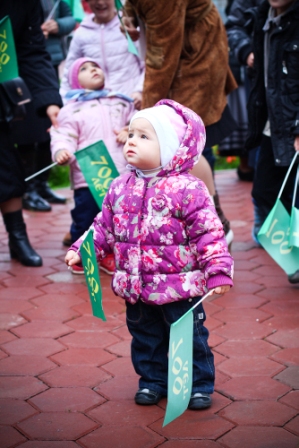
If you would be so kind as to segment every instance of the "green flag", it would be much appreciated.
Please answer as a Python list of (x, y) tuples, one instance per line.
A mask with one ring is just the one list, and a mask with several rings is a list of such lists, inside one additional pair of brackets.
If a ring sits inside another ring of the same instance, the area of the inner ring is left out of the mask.
[(192, 383), (193, 348), (193, 313), (191, 309), (186, 313), (177, 321), (171, 325), (169, 346), (168, 375), (168, 394), (166, 412), (163, 424), (163, 427), (178, 417), (187, 409), (191, 395)]
[[(296, 237), (296, 233), (293, 227), (290, 229), (290, 224), (293, 226), (290, 216), (283, 204), (281, 200), (281, 196), (293, 167), (299, 154), (298, 152), (296, 152), (289, 167), (283, 182), (274, 206), (264, 222), (257, 236), (260, 243), (268, 253), (283, 270), (289, 275), (290, 275), (297, 271), (299, 266), (299, 247), (294, 246), (290, 246), (289, 236)], [(296, 194), (296, 190), (295, 188), (294, 194)], [(294, 201), (292, 205), (296, 205)]]
[(295, 181), (295, 185), (294, 189), (292, 205), (290, 224), (290, 229), (289, 244), (290, 248), (292, 246), (299, 248), (299, 207), (296, 207), (295, 203), (296, 201), (299, 182), (299, 164), (297, 168), (297, 173)]
[(103, 200), (113, 179), (119, 176), (119, 174), (107, 149), (103, 141), (99, 141), (75, 153), (76, 158), (78, 162), (85, 179), (92, 194), (100, 209), (101, 209)]
[(115, 0), (115, 6), (117, 10), (118, 11), (122, 10), (123, 6), (122, 2), (120, 1), (122, 0)]
[(126, 30), (122, 21), (122, 16), (121, 18), (120, 12), (123, 8), (123, 6), (121, 2), (121, 0), (115, 0), (115, 6), (117, 11), (118, 17), (120, 21), (123, 28), (124, 28), (126, 37), (128, 42), (128, 51), (133, 54), (137, 56), (139, 56), (138, 50), (137, 49), (133, 41), (130, 36)]
[(193, 377), (193, 328), (194, 324), (193, 317), (193, 310), (209, 296), (214, 292), (214, 288), (207, 293), (189, 310), (179, 319), (171, 325), (170, 332), (169, 348), (168, 373), (167, 406), (163, 426), (164, 427), (182, 414), (187, 409), (191, 396)]
[(17, 59), (14, 40), (11, 23), (9, 16), (5, 16), (0, 22), (0, 83), (10, 80), (19, 76), (18, 72), (18, 68)]
[(82, 263), (84, 267), (84, 271), (87, 285), (92, 307), (92, 311), (94, 316), (100, 318), (104, 321), (106, 320), (102, 304), (102, 293), (99, 275), (98, 268), (94, 246), (93, 239), (93, 231), (91, 228), (87, 233), (87, 234), (83, 242), (80, 247), (80, 251), (82, 259)]
[(81, 22), (83, 19), (85, 14), (80, 0), (64, 0), (69, 6), (72, 12), (72, 14), (74, 18), (77, 22)]

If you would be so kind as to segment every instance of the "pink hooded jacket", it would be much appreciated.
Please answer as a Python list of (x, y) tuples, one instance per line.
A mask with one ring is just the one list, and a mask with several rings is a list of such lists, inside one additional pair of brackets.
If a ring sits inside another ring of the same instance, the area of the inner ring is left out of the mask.
[(128, 44), (126, 38), (120, 31), (120, 21), (116, 15), (108, 24), (98, 24), (93, 21), (94, 14), (89, 14), (84, 19), (74, 34), (65, 63), (65, 65), (60, 92), (63, 97), (70, 88), (68, 80), (68, 72), (71, 65), (77, 58), (86, 57), (96, 59), (103, 70), (105, 75), (105, 84), (106, 88), (131, 96), (133, 92), (142, 92), (143, 88), (144, 74), (144, 64), (139, 58), (128, 52)]
[[(161, 100), (157, 105), (165, 104), (175, 109), (178, 114), (182, 116), (188, 126), (179, 148), (172, 160), (153, 178), (137, 177), (135, 171), (123, 175), (113, 181), (103, 203), (102, 212), (98, 214), (94, 221), (94, 240), (97, 257), (100, 261), (108, 253), (115, 253), (116, 269), (112, 282), (112, 288), (115, 293), (133, 304), (140, 300), (148, 304), (156, 304), (160, 305), (175, 301), (186, 300), (192, 297), (201, 296), (212, 288), (223, 285), (232, 285), (233, 269), (233, 260), (228, 251), (223, 229), (205, 184), (189, 173), (202, 152), (205, 144), (205, 130), (202, 120), (191, 110), (171, 100)], [(77, 250), (83, 240), (79, 239), (70, 249)]]
[[(50, 133), (51, 137), (51, 147), (52, 157), (55, 162), (55, 153), (62, 149), (68, 150), (71, 154), (100, 140), (103, 140), (120, 174), (125, 173), (125, 168), (127, 163), (123, 155), (123, 144), (116, 143), (116, 136), (112, 130), (119, 130), (129, 123), (130, 119), (134, 112), (134, 107), (133, 103), (114, 97), (109, 97), (85, 101), (75, 102), (71, 102), (65, 105), (60, 111), (58, 115), (58, 128), (51, 127)], [(74, 155), (69, 161), (70, 167), (71, 185), (74, 190), (88, 186)]]

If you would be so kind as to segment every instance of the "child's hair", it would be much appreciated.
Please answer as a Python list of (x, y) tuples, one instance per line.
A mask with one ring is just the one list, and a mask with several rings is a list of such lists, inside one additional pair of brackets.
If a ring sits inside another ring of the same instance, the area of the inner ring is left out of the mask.
[(80, 84), (78, 80), (78, 76), (80, 68), (84, 63), (88, 62), (92, 62), (95, 63), (101, 70), (101, 67), (98, 62), (97, 60), (91, 58), (84, 57), (80, 58), (79, 58), (73, 62), (69, 69), (68, 78), (71, 89), (81, 89), (83, 88)]
[(130, 126), (135, 119), (142, 118), (148, 120), (153, 127), (156, 133), (159, 142), (161, 155), (161, 164), (163, 167), (173, 158), (181, 143), (185, 134), (187, 126), (182, 116), (177, 113), (174, 108), (167, 105), (156, 105), (153, 107), (144, 109), (136, 113), (131, 119)]

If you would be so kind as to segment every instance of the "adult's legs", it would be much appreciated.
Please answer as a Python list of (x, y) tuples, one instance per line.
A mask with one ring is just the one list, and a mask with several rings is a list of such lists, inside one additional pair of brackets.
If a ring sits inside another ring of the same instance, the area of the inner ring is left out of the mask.
[(0, 209), (3, 216), (3, 220), (7, 231), (9, 235), (9, 247), (11, 256), (18, 259), (23, 264), (27, 266), (40, 266), (42, 263), (42, 259), (34, 250), (31, 246), (28, 238), (25, 225), (22, 214), (22, 201), (21, 196), (24, 190), (24, 178), (22, 169), (22, 165), (15, 147), (11, 143), (9, 129), (4, 124), (0, 124), (0, 138), (1, 138), (0, 153)]
[(216, 192), (213, 176), (213, 173), (210, 165), (205, 157), (201, 156), (197, 164), (195, 165), (191, 171), (191, 174), (200, 179), (205, 183), (211, 196), (215, 196)]
[[(50, 171), (51, 170), (47, 170), (42, 173), (36, 177), (36, 189), (38, 194), (45, 200), (50, 203), (61, 204), (66, 204), (66, 198), (56, 193), (50, 189), (48, 182)], [(51, 153), (50, 148), (50, 140), (45, 141), (37, 144), (36, 165), (36, 171), (39, 171), (48, 166), (52, 163)]]
[[(257, 207), (259, 212), (262, 224), (273, 207), (275, 203), (284, 179), (288, 170), (288, 166), (279, 167), (275, 164), (271, 137), (263, 136), (255, 173), (252, 191), (252, 195), (254, 203)], [(296, 168), (294, 165), (289, 177), (281, 199), (289, 214), (291, 211), (292, 198), (296, 173)]]
[[(37, 179), (36, 177), (26, 182), (26, 190), (23, 196), (23, 208), (29, 210), (44, 212), (51, 211), (51, 207), (49, 203), (44, 199), (40, 196), (37, 190)], [(18, 152), (23, 164), (24, 179), (37, 172), (38, 170), (37, 166), (38, 148), (36, 143), (29, 144), (18, 145)]]
[(213, 173), (212, 169), (213, 163), (211, 158), (209, 158), (210, 162), (203, 156), (201, 156), (198, 163), (195, 165), (191, 171), (191, 174), (200, 179), (205, 183), (212, 198), (215, 206), (216, 211), (222, 223), (227, 243), (230, 246), (233, 240), (233, 233), (230, 228), (230, 224), (223, 211), (221, 207), (220, 202), (219, 196), (216, 190), (214, 180)]
[[(271, 137), (263, 136), (256, 168), (252, 192), (254, 207), (254, 214), (253, 237), (257, 242), (257, 235), (263, 223), (274, 206), (289, 166), (280, 167), (275, 165), (272, 143), (271, 142)], [(297, 166), (294, 166), (289, 176), (288, 180), (281, 196), (281, 200), (287, 211), (291, 213), (292, 200), (296, 176)], [(290, 283), (299, 283), (299, 269), (287, 277)]]

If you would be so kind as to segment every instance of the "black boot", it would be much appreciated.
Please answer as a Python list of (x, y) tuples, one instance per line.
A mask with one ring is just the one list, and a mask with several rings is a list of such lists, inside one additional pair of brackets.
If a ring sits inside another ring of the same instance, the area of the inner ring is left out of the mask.
[(294, 271), (296, 272), (290, 275), (288, 275), (288, 281), (293, 284), (299, 283), (299, 270), (296, 270), (298, 271)]
[(36, 179), (33, 179), (27, 182), (27, 188), (25, 193), (22, 199), (22, 204), (24, 209), (29, 210), (43, 212), (47, 212), (52, 210), (51, 206), (46, 200), (41, 197), (37, 190), (37, 188), (38, 184)]
[(27, 234), (26, 230), (26, 226), (24, 222), (21, 210), (13, 212), (4, 214), (3, 218), (6, 229), (9, 235), (9, 246), (11, 258), (18, 259), (23, 265), (35, 267), (42, 266), (42, 261), (41, 257), (37, 254), (30, 244)]
[[(66, 198), (56, 193), (49, 188), (48, 182), (50, 171), (51, 170), (47, 170), (42, 173), (36, 178), (36, 192), (44, 199), (49, 203), (60, 204), (66, 204)], [(39, 171), (44, 168), (50, 165), (52, 162), (50, 146), (50, 140), (46, 140), (48, 141), (38, 143), (37, 147), (36, 162), (36, 171)]]
[(65, 204), (66, 202), (66, 198), (56, 193), (52, 190), (50, 188), (47, 182), (37, 179), (37, 193), (45, 200), (50, 203), (61, 204)]

